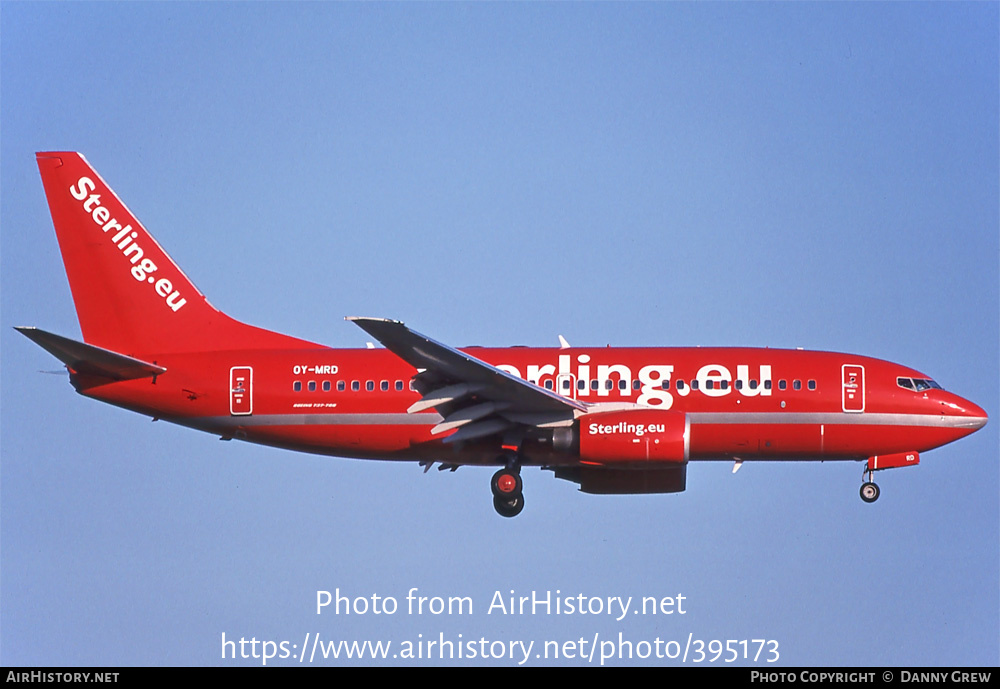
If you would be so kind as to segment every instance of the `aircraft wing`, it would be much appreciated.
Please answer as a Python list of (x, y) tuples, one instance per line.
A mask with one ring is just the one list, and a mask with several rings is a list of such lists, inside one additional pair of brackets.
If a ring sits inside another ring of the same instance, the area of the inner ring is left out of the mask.
[(483, 361), (412, 330), (400, 322), (375, 318), (349, 317), (352, 321), (379, 341), (389, 350), (420, 371), (416, 378), (416, 386), (423, 398), (407, 410), (413, 413), (435, 408), (444, 418), (431, 432), (438, 433), (458, 429), (445, 442), (468, 440), (509, 431), (519, 426), (561, 425), (588, 408), (584, 403), (562, 396), (521, 379)]

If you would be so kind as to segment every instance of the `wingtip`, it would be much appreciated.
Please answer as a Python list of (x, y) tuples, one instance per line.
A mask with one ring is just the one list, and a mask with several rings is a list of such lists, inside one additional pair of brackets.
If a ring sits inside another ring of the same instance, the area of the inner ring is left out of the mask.
[(402, 322), (396, 320), (384, 318), (372, 317), (349, 316), (344, 318), (345, 320), (357, 323), (362, 322), (390, 323), (391, 324), (402, 324)]

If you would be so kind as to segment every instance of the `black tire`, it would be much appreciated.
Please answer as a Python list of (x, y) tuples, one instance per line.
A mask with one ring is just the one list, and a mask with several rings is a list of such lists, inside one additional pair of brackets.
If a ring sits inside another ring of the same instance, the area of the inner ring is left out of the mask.
[(523, 495), (518, 494), (516, 498), (510, 500), (494, 497), (494, 507), (498, 514), (506, 518), (511, 518), (520, 514), (524, 506), (524, 500)]
[(510, 501), (520, 496), (523, 488), (521, 478), (518, 472), (513, 470), (504, 468), (496, 472), (492, 478), (491, 483), (491, 489), (493, 494), (496, 499), (504, 501)]
[(872, 503), (876, 501), (880, 494), (880, 488), (873, 482), (866, 482), (861, 486), (860, 495), (863, 501), (867, 503)]

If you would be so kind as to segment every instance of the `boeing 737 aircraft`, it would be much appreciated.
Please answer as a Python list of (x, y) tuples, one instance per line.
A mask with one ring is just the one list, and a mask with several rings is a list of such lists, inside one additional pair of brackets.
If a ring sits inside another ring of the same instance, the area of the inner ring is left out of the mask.
[(395, 321), (378, 318), (348, 318), (386, 348), (336, 349), (240, 323), (214, 308), (78, 152), (47, 152), (36, 156), (82, 331), (82, 342), (27, 326), (17, 329), (66, 364), (71, 384), (81, 395), (219, 436), (312, 453), (370, 459), (414, 461), (451, 470), (467, 465), (499, 467), (491, 481), (495, 511), (510, 518), (524, 508), (521, 467), (540, 466), (594, 494), (668, 493), (684, 491), (688, 463), (709, 460), (745, 461), (846, 460), (865, 462), (861, 499), (873, 503), (880, 493), (872, 478), (874, 471), (918, 464), (919, 454), (968, 435), (988, 422), (984, 409), (938, 386), (928, 375), (895, 363), (856, 355), (796, 350), (737, 348), (573, 348), (560, 337), (560, 348), (450, 348)]

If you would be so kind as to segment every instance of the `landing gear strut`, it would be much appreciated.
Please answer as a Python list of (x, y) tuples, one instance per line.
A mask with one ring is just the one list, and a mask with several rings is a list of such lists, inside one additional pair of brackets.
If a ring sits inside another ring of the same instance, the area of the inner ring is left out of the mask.
[(498, 514), (508, 518), (516, 516), (523, 510), (524, 502), (522, 491), (522, 483), (518, 468), (516, 466), (503, 468), (495, 473), (491, 481), (491, 487), (494, 497), (494, 507)]
[(919, 465), (919, 453), (915, 451), (904, 452), (884, 455), (869, 456), (863, 473), (867, 475), (867, 479), (860, 488), (860, 497), (867, 503), (874, 503), (880, 495), (879, 487), (872, 480), (874, 471), (880, 471), (886, 469)]
[(878, 485), (873, 482), (873, 471), (867, 468), (866, 467), (867, 481), (863, 483), (860, 489), (860, 496), (863, 501), (867, 503), (873, 503), (878, 499), (880, 492)]

